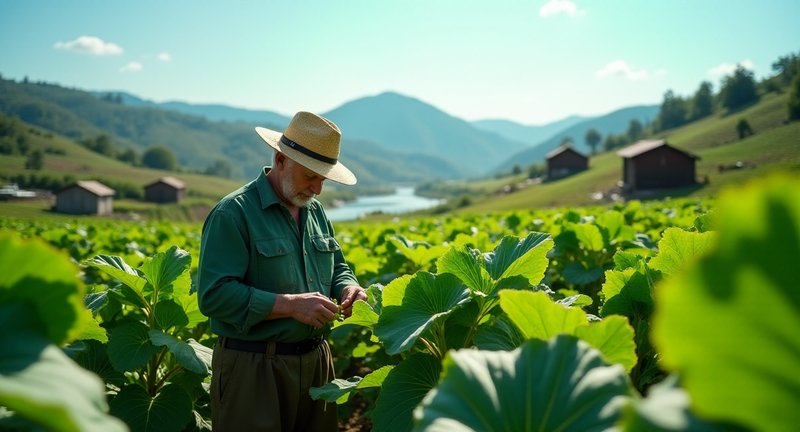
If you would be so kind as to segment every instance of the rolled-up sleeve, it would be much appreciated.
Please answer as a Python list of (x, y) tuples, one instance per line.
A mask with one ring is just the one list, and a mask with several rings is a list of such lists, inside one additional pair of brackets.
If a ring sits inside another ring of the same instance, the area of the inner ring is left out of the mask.
[(245, 280), (250, 260), (247, 228), (240, 213), (219, 207), (210, 214), (203, 227), (198, 270), (198, 303), (201, 312), (210, 318), (231, 326), (241, 333), (246, 333), (253, 326), (267, 318), (275, 303), (276, 294), (255, 288), (243, 282)]

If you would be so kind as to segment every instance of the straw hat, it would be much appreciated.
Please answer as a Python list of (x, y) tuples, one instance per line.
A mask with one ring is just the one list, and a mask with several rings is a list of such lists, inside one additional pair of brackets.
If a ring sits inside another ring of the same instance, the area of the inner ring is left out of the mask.
[(347, 185), (354, 185), (357, 180), (354, 174), (339, 161), (341, 132), (334, 123), (313, 113), (301, 111), (295, 114), (283, 133), (260, 127), (255, 128), (256, 132), (269, 146), (316, 173), (330, 180)]

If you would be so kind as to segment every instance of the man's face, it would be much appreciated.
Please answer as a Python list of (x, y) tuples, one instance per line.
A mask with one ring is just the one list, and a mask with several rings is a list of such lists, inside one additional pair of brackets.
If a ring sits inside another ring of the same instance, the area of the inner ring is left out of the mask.
[(310, 201), (310, 200), (321, 193), (323, 184), (325, 178), (317, 174), (292, 160), (288, 158), (284, 158), (284, 170), (281, 185), (281, 190), (283, 197), (293, 205), (299, 207), (305, 207)]

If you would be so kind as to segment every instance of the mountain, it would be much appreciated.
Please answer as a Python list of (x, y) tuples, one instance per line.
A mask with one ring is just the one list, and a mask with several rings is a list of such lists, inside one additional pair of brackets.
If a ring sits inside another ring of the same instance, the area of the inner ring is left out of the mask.
[(629, 107), (614, 111), (608, 114), (583, 121), (559, 132), (537, 145), (518, 152), (507, 158), (501, 163), (495, 166), (493, 172), (508, 172), (516, 165), (523, 166), (543, 162), (546, 154), (560, 145), (564, 137), (572, 137), (574, 149), (588, 155), (591, 150), (585, 142), (585, 137), (588, 130), (594, 128), (603, 136), (610, 134), (619, 134), (627, 131), (631, 120), (637, 119), (644, 125), (648, 124), (657, 116), (660, 109), (659, 105)]
[(524, 125), (512, 121), (499, 119), (493, 119), (479, 120), (471, 122), (477, 128), (490, 132), (496, 133), (507, 138), (533, 146), (543, 141), (561, 131), (590, 118), (577, 116), (570, 116), (561, 120), (542, 125)]
[[(405, 166), (413, 166), (420, 163), (420, 158), (424, 156), (432, 163), (437, 159), (456, 170), (459, 177), (474, 177), (488, 173), (488, 169), (503, 161), (507, 155), (525, 148), (525, 144), (476, 128), (468, 122), (450, 115), (430, 105), (410, 97), (391, 92), (387, 92), (374, 96), (361, 98), (347, 103), (322, 115), (335, 122), (349, 139), (361, 139), (378, 143), (390, 150), (408, 156), (394, 161)], [(439, 178), (450, 178), (443, 175)]]
[[(102, 134), (110, 136), (115, 147), (135, 150), (140, 154), (153, 145), (159, 144), (171, 148), (183, 170), (202, 171), (218, 160), (228, 162), (236, 179), (251, 179), (261, 166), (270, 164), (271, 153), (253, 130), (255, 124), (281, 131), (285, 126), (260, 121), (251, 123), (244, 122), (212, 121), (206, 118), (163, 108), (158, 104), (130, 95), (118, 93), (93, 93), (41, 82), (22, 82), (0, 79), (0, 112), (75, 140), (93, 139)], [(422, 181), (463, 176), (462, 169), (442, 158), (416, 152), (398, 151), (369, 140), (344, 137), (342, 146), (341, 160), (356, 172), (361, 186), (373, 186), (391, 183), (417, 183)]]
[(125, 92), (115, 91), (94, 91), (90, 93), (101, 98), (114, 98), (119, 97), (121, 102), (126, 105), (139, 107), (162, 108), (196, 116), (200, 116), (212, 121), (243, 122), (258, 124), (269, 124), (284, 128), (290, 121), (289, 117), (270, 111), (245, 109), (219, 104), (191, 104), (179, 101), (157, 102), (146, 100)]

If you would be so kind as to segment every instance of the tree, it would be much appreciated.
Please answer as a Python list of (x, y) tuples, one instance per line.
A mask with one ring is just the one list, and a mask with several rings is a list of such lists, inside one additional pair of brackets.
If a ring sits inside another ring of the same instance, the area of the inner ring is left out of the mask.
[(743, 66), (739, 65), (732, 76), (725, 78), (720, 93), (721, 101), (722, 105), (730, 111), (733, 111), (758, 101), (759, 98), (753, 72), (746, 69)]
[(746, 119), (742, 118), (737, 124), (736, 129), (737, 127), (737, 132), (740, 139), (743, 139), (753, 134), (754, 132), (749, 124)]
[(567, 136), (565, 137), (563, 137), (560, 144), (561, 146), (565, 146), (572, 145), (573, 143), (573, 141), (571, 137)]
[(800, 120), (800, 74), (797, 74), (794, 79), (791, 85), (788, 104), (788, 116), (790, 120)]
[(629, 124), (628, 130), (627, 131), (627, 135), (630, 141), (631, 142), (635, 142), (639, 140), (643, 137), (644, 133), (644, 129), (642, 123), (636, 119), (632, 119)]
[(772, 69), (778, 76), (784, 85), (791, 83), (795, 76), (800, 75), (800, 54), (792, 54), (781, 57), (772, 64)]
[(713, 95), (712, 84), (704, 80), (701, 84), (692, 101), (692, 108), (691, 119), (696, 120), (704, 118), (712, 114), (713, 110)]
[(44, 161), (44, 156), (42, 151), (38, 149), (31, 151), (28, 156), (25, 163), (25, 169), (38, 170), (42, 169)]
[(163, 145), (156, 145), (147, 150), (142, 157), (142, 164), (147, 167), (151, 168), (171, 171), (175, 169), (177, 165), (175, 154)]
[(516, 176), (522, 173), (522, 168), (517, 164), (516, 163), (513, 167), (512, 171), (512, 175)]
[(687, 114), (686, 111), (686, 102), (680, 97), (675, 95), (672, 90), (668, 90), (665, 94), (658, 117), (658, 130), (664, 130), (680, 126), (686, 123)]
[(127, 149), (117, 156), (117, 159), (123, 162), (125, 162), (131, 165), (135, 165), (138, 164), (139, 156), (134, 149)]
[(229, 162), (224, 160), (218, 159), (208, 166), (205, 171), (205, 174), (227, 178), (230, 178), (232, 174), (232, 168)]
[(596, 153), (596, 149), (598, 145), (601, 141), (602, 137), (596, 129), (592, 128), (587, 131), (585, 138), (586, 143), (590, 147), (592, 155)]
[(113, 145), (109, 136), (105, 134), (102, 134), (97, 136), (92, 144), (90, 144), (90, 149), (97, 153), (107, 156), (113, 156), (115, 149)]

